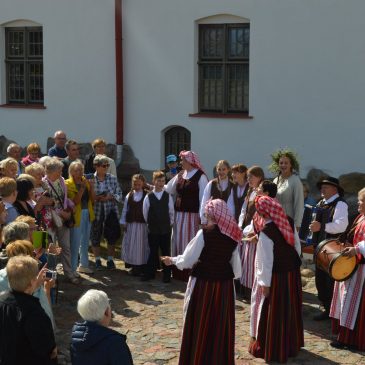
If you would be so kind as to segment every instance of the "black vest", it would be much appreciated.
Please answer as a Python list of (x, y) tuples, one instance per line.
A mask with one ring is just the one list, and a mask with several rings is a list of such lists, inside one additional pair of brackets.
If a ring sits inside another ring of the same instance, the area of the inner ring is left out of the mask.
[(211, 189), (211, 195), (212, 199), (221, 199), (227, 202), (230, 194), (231, 193), (232, 185), (231, 181), (228, 181), (227, 187), (225, 191), (220, 190), (219, 182), (218, 179), (214, 179), (212, 180)]
[(171, 231), (170, 227), (169, 204), (169, 194), (164, 191), (160, 200), (156, 196), (153, 192), (149, 193), (148, 197), (150, 205), (148, 213), (147, 224), (148, 222), (148, 229), (149, 233), (154, 234), (167, 234)]
[[(345, 200), (341, 197), (337, 197), (335, 200), (330, 203), (326, 204), (325, 203), (323, 199), (317, 204), (317, 206), (323, 209), (325, 209), (329, 211), (329, 215), (328, 220), (327, 222), (321, 222), (325, 224), (325, 223), (332, 222), (337, 203), (340, 201), (341, 201), (347, 204)], [(325, 235), (325, 239), (336, 238), (338, 238), (339, 237), (341, 233), (333, 234), (327, 233), (326, 231)]]
[(242, 196), (243, 197), (238, 197), (238, 184), (233, 184), (232, 188), (233, 198), (235, 210), (235, 218), (237, 222), (238, 222), (241, 211), (245, 198), (246, 198), (249, 187), (249, 185), (247, 182)]
[(199, 213), (200, 204), (199, 199), (199, 182), (200, 178), (203, 174), (202, 170), (198, 170), (190, 179), (185, 179), (178, 177), (178, 182), (176, 187), (176, 191), (177, 195), (175, 203), (175, 211), (186, 212)]
[(200, 278), (207, 280), (221, 280), (234, 279), (234, 274), (230, 262), (233, 252), (237, 245), (237, 242), (220, 232), (220, 231), (217, 225), (211, 230), (203, 229), (204, 241), (204, 247), (201, 253), (198, 261), (193, 268), (191, 275)]

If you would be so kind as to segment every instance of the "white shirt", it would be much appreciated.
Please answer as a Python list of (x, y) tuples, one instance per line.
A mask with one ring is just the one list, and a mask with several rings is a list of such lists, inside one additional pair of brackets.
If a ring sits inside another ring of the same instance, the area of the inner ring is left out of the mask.
[[(246, 198), (245, 200), (242, 207), (240, 216), (239, 217), (239, 221), (238, 223), (239, 227), (243, 227), (242, 226), (246, 212), (247, 205), (248, 203)], [(250, 195), (249, 198), (249, 202), (255, 201), (254, 200), (257, 194), (256, 190), (253, 190)]]
[[(198, 183), (199, 187), (199, 204), (201, 204), (202, 199), (204, 191), (205, 188), (208, 183), (208, 180), (205, 174), (202, 174), (200, 178)], [(169, 181), (167, 185), (165, 185), (165, 191), (172, 195), (176, 194), (176, 188), (178, 181), (179, 174), (178, 176), (177, 174), (174, 178)], [(182, 178), (186, 180), (191, 179), (198, 170), (198, 169), (195, 168), (189, 171), (184, 170), (183, 175), (182, 173)]]
[[(205, 206), (207, 202), (211, 197), (211, 189), (213, 181), (214, 180), (210, 180), (205, 187), (201, 201), (200, 208), (200, 212), (201, 224), (206, 224), (207, 220), (204, 215), (205, 213)], [(218, 180), (219, 186), (221, 190), (221, 191), (225, 191), (227, 189), (229, 182), (228, 178), (223, 180)]]
[[(126, 216), (128, 209), (128, 201), (130, 194), (131, 193), (128, 193), (125, 199), (121, 217), (120, 220), (120, 224), (126, 224)], [(138, 191), (140, 192), (133, 191), (133, 199), (135, 202), (139, 202), (142, 199), (143, 195), (143, 191)]]
[[(180, 255), (171, 258), (172, 262), (177, 268), (181, 270), (191, 268), (197, 262), (204, 247), (205, 243), (202, 228), (197, 233), (195, 237), (191, 240), (185, 249), (182, 255)], [(241, 278), (241, 263), (238, 248), (238, 244), (233, 252), (230, 262), (236, 279)]]
[[(345, 231), (348, 225), (348, 206), (345, 202), (341, 201), (338, 201), (336, 205), (333, 217), (332, 222), (326, 223), (325, 226), (325, 232), (331, 234), (337, 234), (341, 233)], [(326, 205), (332, 202), (340, 196), (336, 194), (327, 200), (323, 199)]]
[[(143, 204), (143, 215), (146, 222), (147, 222), (148, 218), (148, 214), (150, 206), (150, 201), (147, 193), (144, 199)], [(171, 195), (169, 193), (169, 202), (168, 204), (169, 210), (170, 224), (172, 225), (174, 222), (174, 203)], [(156, 192), (154, 188), (153, 193), (159, 201), (160, 200), (161, 200), (164, 190), (157, 192)]]
[[(274, 247), (274, 243), (264, 232), (260, 232), (258, 241), (257, 246), (255, 264), (256, 269), (255, 273), (257, 280), (258, 285), (263, 286), (270, 287), (271, 285), (272, 272), (274, 256), (273, 253)], [(301, 247), (299, 237), (297, 232), (295, 228), (294, 232), (295, 244), (295, 248), (299, 256), (301, 253)], [(272, 222), (271, 220), (267, 220), (266, 223)]]

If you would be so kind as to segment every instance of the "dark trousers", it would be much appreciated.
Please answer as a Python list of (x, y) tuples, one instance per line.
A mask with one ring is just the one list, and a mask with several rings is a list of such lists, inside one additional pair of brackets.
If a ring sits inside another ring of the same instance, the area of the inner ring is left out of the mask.
[[(156, 272), (159, 265), (159, 248), (161, 251), (162, 256), (170, 256), (171, 233), (163, 234), (156, 234), (148, 233), (148, 239), (150, 251), (148, 260), (147, 264), (145, 268), (145, 275), (149, 277), (154, 277)], [(170, 278), (171, 274), (171, 268), (163, 264), (162, 265), (164, 278)]]
[(329, 312), (333, 295), (334, 284), (334, 280), (330, 277), (328, 273), (318, 268), (316, 268), (315, 273), (315, 282), (318, 293), (318, 298), (322, 303), (327, 313), (328, 312)]

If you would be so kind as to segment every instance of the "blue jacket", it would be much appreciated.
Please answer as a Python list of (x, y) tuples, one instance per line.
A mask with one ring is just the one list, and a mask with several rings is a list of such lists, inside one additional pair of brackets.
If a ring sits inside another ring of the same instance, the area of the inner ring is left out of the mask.
[(86, 321), (81, 323), (75, 323), (72, 330), (71, 345), (71, 355), (72, 365), (133, 365), (132, 357), (126, 341), (126, 336), (119, 333), (109, 328), (102, 326), (95, 322), (90, 322)]

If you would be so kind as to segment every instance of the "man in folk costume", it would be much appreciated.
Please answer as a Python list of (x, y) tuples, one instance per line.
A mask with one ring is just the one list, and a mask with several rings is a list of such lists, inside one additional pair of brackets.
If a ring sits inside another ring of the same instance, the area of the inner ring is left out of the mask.
[[(176, 196), (175, 205), (175, 219), (173, 227), (172, 240), (172, 255), (179, 255), (183, 253), (187, 245), (196, 234), (199, 228), (200, 221), (199, 210), (205, 187), (208, 181), (201, 164), (199, 158), (195, 152), (191, 151), (183, 151), (178, 155), (181, 159), (182, 171), (170, 181), (166, 186), (166, 192)], [(188, 269), (182, 273), (173, 269), (173, 277), (187, 282), (189, 275)]]
[(259, 233), (255, 263), (256, 269), (251, 301), (251, 315), (250, 326), (251, 342), (249, 348), (249, 352), (256, 357), (264, 358), (266, 362), (273, 361), (286, 362), (289, 357), (296, 356), (300, 349), (304, 344), (304, 339), (302, 313), (302, 293), (300, 269), (301, 261), (299, 256), (301, 251), (299, 238), (294, 226), (294, 222), (290, 218), (290, 223), (283, 209), (278, 201), (268, 196), (257, 196), (255, 200), (256, 212), (254, 219), (255, 230)]
[[(329, 219), (328, 223), (313, 221), (310, 225), (310, 231), (314, 233), (320, 231), (323, 224), (325, 224), (325, 239), (334, 238), (338, 238), (340, 234), (344, 232), (348, 225), (348, 206), (343, 198), (344, 192), (343, 188), (339, 185), (339, 180), (333, 177), (325, 177), (318, 182), (317, 185), (321, 192), (322, 199), (316, 206), (329, 211)], [(328, 273), (316, 267), (315, 274), (315, 281), (319, 299), (323, 305), (324, 311), (317, 315), (315, 315), (313, 319), (319, 321), (324, 320), (329, 318), (329, 314), (332, 298), (334, 285), (334, 281), (328, 274)]]
[(365, 187), (358, 192), (358, 210), (359, 214), (352, 226), (347, 233), (346, 242), (351, 243), (354, 247), (345, 248), (343, 255), (350, 257), (357, 256), (358, 267), (354, 274), (345, 281), (335, 283), (331, 308), (330, 316), (334, 318), (333, 323), (333, 332), (338, 335), (336, 340), (330, 343), (331, 347), (342, 348), (346, 347), (360, 351), (365, 351), (365, 255)]
[(235, 322), (234, 293), (233, 278), (241, 275), (240, 259), (237, 247), (242, 237), (242, 233), (224, 201), (220, 199), (208, 200), (205, 208), (207, 223), (190, 242), (182, 255), (175, 257), (164, 257), (163, 262), (167, 265), (174, 264), (180, 270), (192, 268), (191, 274), (185, 295), (184, 310), (184, 327), (179, 361), (179, 365), (234, 365)]

